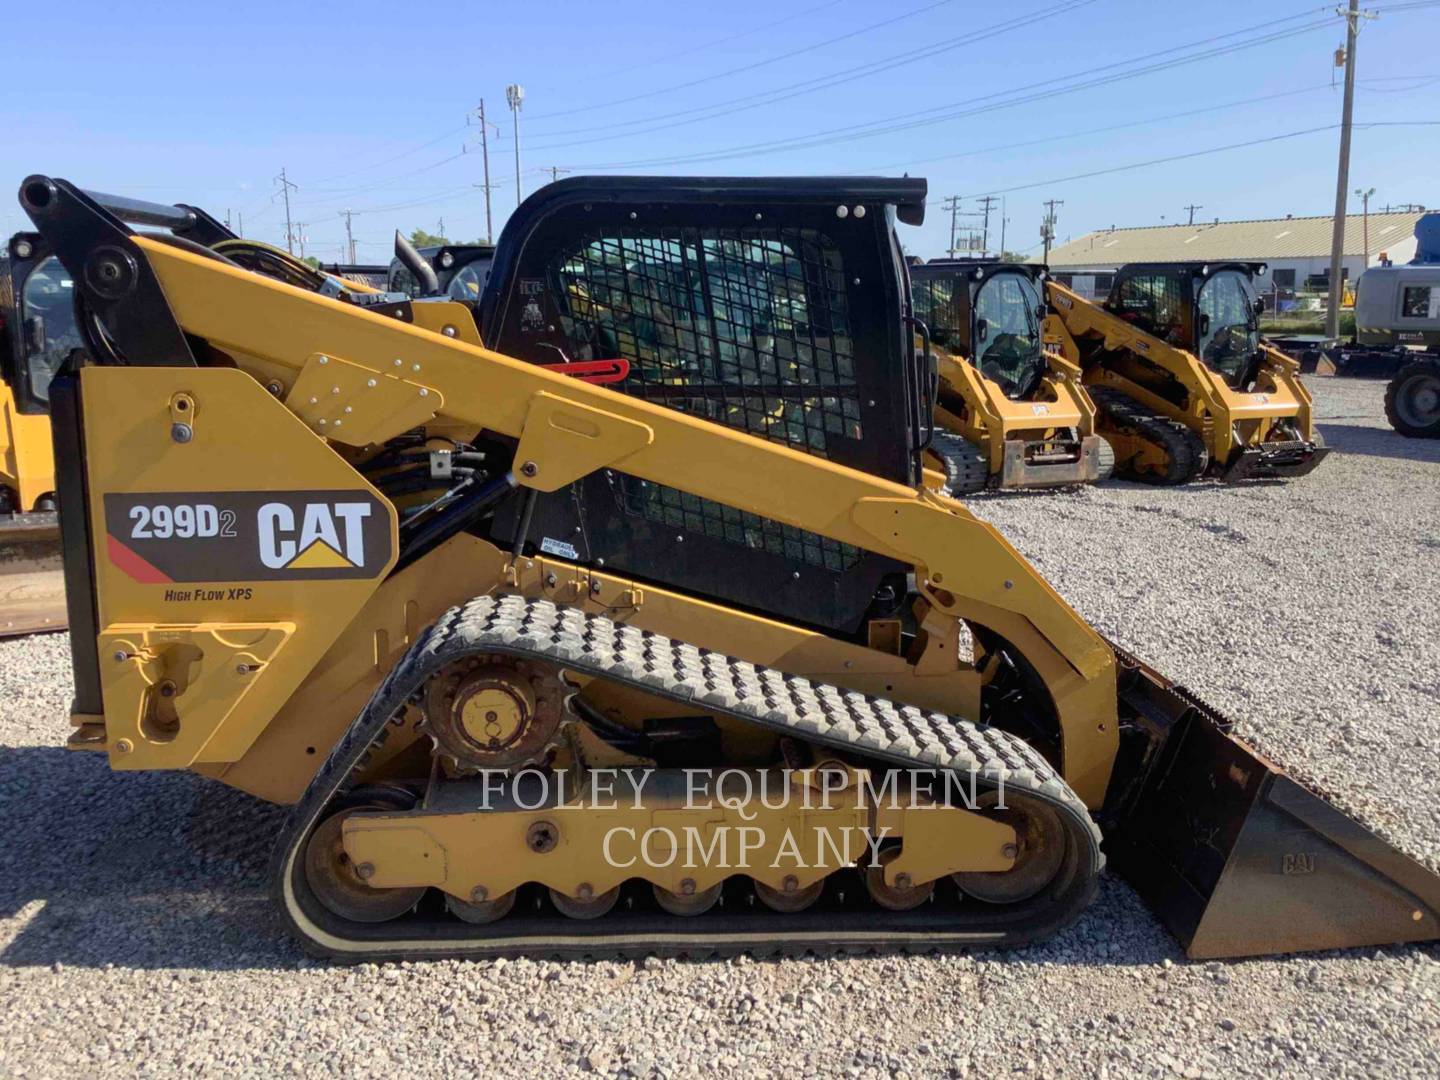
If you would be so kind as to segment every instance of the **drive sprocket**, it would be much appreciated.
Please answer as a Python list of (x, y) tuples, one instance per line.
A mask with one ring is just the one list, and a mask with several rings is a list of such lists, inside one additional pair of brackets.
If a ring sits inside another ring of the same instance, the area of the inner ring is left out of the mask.
[(566, 688), (555, 671), (547, 666), (500, 656), (478, 656), (446, 666), (427, 681), (421, 727), (431, 737), (436, 753), (455, 774), (471, 774), (484, 770), (513, 770), (544, 762), (560, 742)]

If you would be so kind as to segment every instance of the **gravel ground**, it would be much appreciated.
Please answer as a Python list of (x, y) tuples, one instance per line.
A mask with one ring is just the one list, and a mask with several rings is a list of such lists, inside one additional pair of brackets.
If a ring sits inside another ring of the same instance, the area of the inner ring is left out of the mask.
[[(217, 1071), (250, 1074), (606, 1074), (685, 1076), (720, 1070), (758, 1075), (1186, 1075), (1438, 1075), (1440, 1067), (1440, 950), (1403, 948), (1221, 964), (1189, 964), (1124, 883), (1107, 877), (1093, 910), (1059, 940), (1016, 954), (921, 958), (564, 964), (522, 961), (339, 968), (306, 962), (283, 935), (265, 893), (265, 863), (279, 811), (186, 774), (109, 774), (101, 758), (62, 751), (69, 678), (67, 639), (53, 635), (0, 645), (0, 1077)], [(1434, 576), (1440, 508), (1440, 445), (1401, 440), (1383, 425), (1380, 382), (1316, 381), (1322, 428), (1336, 452), (1313, 476), (1292, 484), (1160, 491), (1120, 483), (1085, 492), (989, 497), (976, 502), (1100, 629), (1244, 721), (1244, 734), (1421, 858), (1440, 864), (1440, 736), (1440, 592)]]

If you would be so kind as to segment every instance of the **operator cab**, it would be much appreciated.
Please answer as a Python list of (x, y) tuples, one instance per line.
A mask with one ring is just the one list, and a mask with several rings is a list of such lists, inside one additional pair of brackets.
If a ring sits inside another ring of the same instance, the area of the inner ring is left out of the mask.
[(1265, 263), (1193, 263), (1128, 264), (1119, 269), (1104, 309), (1173, 346), (1193, 352), (1207, 366), (1221, 376), (1232, 389), (1245, 390), (1254, 379), (1260, 353), (1258, 317), (1264, 306), (1253, 285), (1254, 278), (1266, 271)]
[(909, 268), (914, 314), (927, 325), (933, 344), (968, 361), (1013, 400), (1025, 400), (1036, 390), (1046, 369), (1041, 329), (1046, 310), (1041, 290), (1046, 268), (1040, 265), (978, 260), (933, 260), (924, 263), (912, 262)]
[(0, 352), (4, 380), (10, 388), (20, 413), (42, 414), (48, 411), (50, 380), (74, 351), (84, 348), (75, 320), (73, 279), (57, 258), (49, 254), (38, 234), (20, 233), (11, 238), (0, 272), (0, 333), (4, 337)]
[[(412, 247), (397, 234), (396, 256), (390, 262), (386, 290), (393, 293), (402, 293), (413, 299), (429, 297), (442, 298), (462, 302), (474, 307), (478, 305), (488, 279), (495, 250), (494, 246), (485, 244)], [(434, 275), (434, 283), (429, 282), (423, 271), (418, 272), (408, 252), (413, 252), (421, 258)], [(401, 242), (407, 250), (402, 251)]]

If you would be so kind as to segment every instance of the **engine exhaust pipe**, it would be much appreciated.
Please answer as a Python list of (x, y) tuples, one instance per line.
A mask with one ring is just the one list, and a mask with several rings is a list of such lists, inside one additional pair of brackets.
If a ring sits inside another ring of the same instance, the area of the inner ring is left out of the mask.
[(394, 239), (394, 251), (396, 256), (422, 286), (422, 296), (434, 296), (440, 293), (438, 276), (428, 262), (410, 242), (397, 230)]

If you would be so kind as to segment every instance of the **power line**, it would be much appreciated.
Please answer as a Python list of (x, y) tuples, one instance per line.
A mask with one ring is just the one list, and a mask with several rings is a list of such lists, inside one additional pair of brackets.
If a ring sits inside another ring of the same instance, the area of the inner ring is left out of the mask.
[(1051, 199), (1042, 203), (1046, 208), (1046, 213), (1042, 221), (1040, 233), (1044, 248), (1043, 263), (1048, 265), (1050, 249), (1055, 237), (1055, 226), (1057, 222), (1056, 207), (1064, 205), (1064, 201)]
[(982, 237), (982, 252), (988, 252), (988, 233), (991, 208), (997, 200), (992, 196), (987, 195), (982, 197), (979, 201), (982, 207), (983, 220)]
[[(645, 70), (659, 63), (672, 63), (678, 59), (711, 49), (773, 28), (837, 5), (845, 0), (826, 0), (826, 1), (767, 23), (676, 52), (657, 50), (657, 55), (651, 60), (617, 72), (607, 72), (607, 79), (617, 81), (635, 72)], [(565, 115), (563, 112), (549, 115)]]
[(347, 209), (341, 213), (345, 220), (346, 240), (346, 246), (348, 253), (348, 262), (352, 263), (356, 262), (356, 244), (352, 230), (352, 211)]
[[(540, 145), (537, 149), (557, 149), (600, 142), (703, 122), (770, 105), (867, 77), (951, 51), (962, 45), (973, 44), (1018, 29), (1023, 29), (1049, 18), (1092, 4), (1098, 0), (1067, 0), (1050, 8), (1013, 18), (934, 43), (918, 50), (913, 49), (865, 63), (767, 90), (727, 100), (632, 120), (543, 133), (547, 139), (571, 135), (585, 135), (648, 124), (657, 125), (613, 136), (604, 136)], [(695, 119), (674, 123), (656, 123), (681, 117), (691, 117)]]
[[(907, 168), (918, 165), (997, 153), (1048, 144), (1069, 139), (1082, 138), (1241, 107), (1323, 90), (1328, 91), (1334, 89), (1328, 82), (1305, 88), (1238, 100), (1209, 106), (1093, 128), (1065, 132), (1035, 139), (983, 147), (956, 153), (875, 165), (867, 167), (872, 171)], [(1402, 78), (1422, 78), (1415, 76)]]
[[(1268, 27), (1293, 21), (1301, 16), (1290, 16), (1133, 58), (962, 101), (861, 124), (829, 129), (801, 136), (681, 156), (579, 166), (584, 169), (609, 170), (684, 164), (774, 153), (778, 151), (806, 149), (922, 127), (1005, 108), (1127, 80), (1274, 42), (1330, 26), (1328, 18), (1184, 56), (1173, 56)], [(1146, 64), (1132, 71), (1114, 70), (1138, 63)], [(1078, 78), (1072, 85), (1055, 86)]]
[(956, 243), (958, 208), (960, 203), (959, 196), (951, 196), (946, 198), (942, 204), (950, 213), (950, 241), (947, 254), (953, 259), (956, 254)]
[(287, 250), (293, 255), (293, 231), (291, 217), (291, 211), (289, 194), (292, 189), (298, 191), (298, 186), (288, 180), (285, 169), (283, 166), (281, 172), (274, 180), (280, 184), (280, 192), (284, 199), (286, 219), (286, 240)]
[(465, 130), (465, 124), (459, 127), (451, 129), (431, 140), (382, 160), (341, 173), (321, 178), (315, 181), (316, 184), (324, 184), (392, 163), (435, 145)]
[[(1215, 147), (1157, 158), (1035, 182), (987, 190), (988, 194), (1005, 194), (1079, 180), (1125, 172), (1156, 165), (1191, 159), (1231, 150), (1251, 147), (1334, 130), (1339, 124), (1329, 124)], [(1440, 120), (1423, 121), (1382, 121), (1353, 124), (1353, 128), (1362, 129), (1387, 127), (1440, 126)], [(978, 197), (979, 192), (965, 197)]]
[(547, 119), (578, 114), (670, 94), (685, 89), (748, 72), (821, 49), (915, 17), (951, 3), (956, 0), (935, 0), (927, 5), (816, 43), (703, 77), (625, 97), (541, 115), (535, 119)]
[[(486, 219), (486, 243), (493, 243), (493, 231), (491, 193), (493, 186), (490, 179), (488, 151), (488, 129), (489, 125), (486, 119), (484, 101), (481, 97), (478, 108), (478, 117), (480, 126), (483, 162), (483, 172), (484, 180), (483, 185)], [(495, 125), (498, 134), (499, 126)]]
[[(1355, 82), (1355, 54), (1362, 13), (1359, 9), (1357, 0), (1349, 0), (1348, 9), (1340, 12), (1346, 19), (1347, 37), (1342, 56), (1345, 71), (1338, 160), (1336, 205), (1332, 226), (1329, 294), (1326, 318), (1326, 338), (1332, 342), (1338, 338), (1339, 316), (1343, 288), (1342, 269), (1343, 254)], [(1363, 13), (1363, 17), (1373, 19), (1377, 17), (1374, 13)]]

